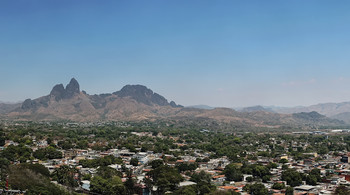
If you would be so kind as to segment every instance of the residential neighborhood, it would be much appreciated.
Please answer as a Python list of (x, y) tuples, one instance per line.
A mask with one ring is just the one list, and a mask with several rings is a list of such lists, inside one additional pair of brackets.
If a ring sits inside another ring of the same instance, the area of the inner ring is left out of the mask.
[[(327, 130), (321, 132), (307, 132), (299, 133), (291, 132), (286, 134), (272, 133), (247, 133), (243, 132), (232, 134), (193, 130), (186, 134), (169, 130), (156, 132), (148, 131), (130, 131), (119, 131), (119, 138), (114, 141), (114, 148), (110, 143), (114, 139), (104, 138), (98, 138), (97, 134), (76, 135), (83, 138), (85, 145), (79, 148), (80, 139), (75, 143), (66, 138), (60, 139), (58, 135), (55, 139), (29, 132), (21, 139), (5, 139), (1, 149), (3, 154), (13, 150), (16, 154), (16, 147), (26, 148), (30, 154), (17, 154), (11, 159), (7, 159), (12, 166), (24, 164), (40, 164), (48, 170), (51, 182), (72, 193), (93, 194), (106, 194), (96, 183), (110, 182), (108, 178), (118, 177), (123, 186), (120, 190), (120, 194), (192, 194), (192, 190), (196, 194), (226, 193), (247, 194), (258, 194), (252, 190), (258, 187), (259, 194), (293, 194), (297, 195), (308, 194), (335, 194), (336, 190), (342, 185), (346, 191), (350, 183), (349, 145), (350, 133)], [(2, 128), (3, 138), (10, 138), (11, 132), (20, 127), (23, 128), (25, 123), (15, 125), (10, 123)], [(9, 179), (5, 177), (3, 183), (7, 190), (21, 190), (12, 188), (11, 174)], [(68, 170), (69, 175), (59, 176), (61, 170)], [(82, 124), (74, 126), (74, 130), (82, 128)], [(199, 139), (205, 139), (197, 144), (195, 135)], [(215, 141), (220, 141), (224, 143), (231, 143), (225, 146)], [(65, 128), (72, 128), (70, 124), (64, 124)], [(98, 128), (105, 130), (105, 126), (100, 124)], [(166, 184), (157, 177), (164, 177)], [(97, 126), (93, 125), (85, 128), (94, 128)], [(214, 135), (218, 140), (211, 140)], [(217, 144), (225, 148), (217, 148)], [(43, 124), (36, 124), (37, 128)], [(131, 145), (132, 141), (137, 144)]]

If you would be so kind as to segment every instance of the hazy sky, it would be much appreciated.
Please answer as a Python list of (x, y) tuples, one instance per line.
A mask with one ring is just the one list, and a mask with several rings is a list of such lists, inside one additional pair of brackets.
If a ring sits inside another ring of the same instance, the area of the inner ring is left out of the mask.
[(203, 104), (228, 107), (262, 105), (294, 106), (330, 102), (350, 101), (350, 1), (294, 0), (242, 1), (224, 0), (183, 0), (108, 1), (72, 0), (67, 1), (35, 0), (0, 0), (0, 101), (19, 101), (28, 98), (34, 98), (48, 94), (53, 86), (58, 83), (67, 84), (72, 76), (78, 80), (82, 89), (91, 94), (113, 92), (128, 84), (143, 84), (167, 98), (183, 105)]

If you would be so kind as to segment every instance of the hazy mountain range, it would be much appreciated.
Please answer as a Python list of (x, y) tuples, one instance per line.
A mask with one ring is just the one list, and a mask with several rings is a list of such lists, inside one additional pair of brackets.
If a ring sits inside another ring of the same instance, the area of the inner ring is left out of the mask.
[[(275, 113), (287, 114), (291, 114), (305, 112), (316, 112), (320, 114), (324, 115), (330, 118), (341, 120), (345, 122), (350, 124), (350, 102), (342, 102), (340, 103), (322, 103), (314, 105), (308, 106), (287, 107), (269, 106), (263, 106), (259, 105), (255, 106), (245, 107), (233, 108), (236, 110), (240, 112), (254, 112), (261, 111)], [(206, 109), (213, 109), (216, 107), (213, 107), (205, 105), (195, 105), (190, 107)]]
[(258, 110), (262, 111), (279, 113), (286, 114), (290, 114), (304, 112), (316, 112), (326, 116), (330, 118), (342, 120), (348, 123), (350, 123), (350, 102), (343, 102), (341, 103), (323, 103), (309, 106), (287, 107), (278, 107), (272, 106), (268, 107), (260, 106), (255, 106), (251, 107), (243, 108), (239, 111), (245, 112), (258, 111)]
[[(257, 106), (244, 108), (239, 111), (229, 108), (215, 108), (203, 105), (188, 107), (184, 107), (175, 103), (174, 101), (170, 101), (146, 87), (141, 85), (126, 85), (120, 90), (115, 92), (95, 95), (89, 95), (85, 91), (81, 91), (78, 81), (73, 78), (64, 88), (63, 84), (56, 84), (49, 94), (32, 100), (28, 99), (21, 103), (14, 104), (0, 103), (0, 114), (1, 118), (11, 120), (64, 120), (84, 122), (91, 121), (130, 121), (153, 120), (194, 121), (204, 121), (228, 123), (234, 126), (247, 126), (276, 128), (283, 126), (299, 127), (322, 126), (343, 126), (346, 124), (341, 120), (347, 121), (347, 114), (350, 114), (350, 103), (332, 104), (320, 104), (312, 107), (292, 108), (270, 108), (261, 106)], [(339, 120), (326, 117), (330, 116), (341, 119)]]

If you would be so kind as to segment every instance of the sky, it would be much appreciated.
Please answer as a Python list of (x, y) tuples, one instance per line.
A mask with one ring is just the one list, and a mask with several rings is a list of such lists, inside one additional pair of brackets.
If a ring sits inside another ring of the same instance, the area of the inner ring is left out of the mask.
[(16, 102), (49, 94), (54, 85), (60, 83), (66, 85), (73, 76), (80, 84), (81, 89), (90, 94), (110, 93), (120, 90), (125, 84), (142, 84), (167, 98), (185, 106), (203, 104), (212, 106), (235, 107), (260, 105), (291, 106), (305, 106), (320, 103), (350, 101), (350, 1), (298, 0), (252, 0), (248, 1), (220, 0), (160, 0), (135, 1), (59, 0), (1, 0), (0, 5), (0, 102)]

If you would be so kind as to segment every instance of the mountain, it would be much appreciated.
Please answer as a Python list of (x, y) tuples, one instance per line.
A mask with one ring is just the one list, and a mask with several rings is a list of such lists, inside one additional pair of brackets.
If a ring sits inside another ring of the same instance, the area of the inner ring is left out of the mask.
[(322, 115), (316, 115), (315, 113), (298, 115), (267, 112), (267, 109), (258, 106), (246, 109), (247, 112), (238, 111), (228, 108), (221, 108), (205, 109), (186, 107), (177, 104), (173, 101), (169, 102), (166, 98), (146, 87), (141, 85), (126, 85), (120, 90), (115, 92), (109, 93), (90, 95), (84, 91), (81, 91), (80, 86), (77, 80), (72, 78), (66, 86), (62, 84), (58, 84), (54, 86), (49, 94), (35, 99), (27, 99), (21, 104), (9, 106), (0, 113), (2, 118), (13, 120), (38, 120), (42, 121), (63, 120), (82, 122), (111, 121), (141, 121), (145, 120), (154, 121), (172, 121), (176, 124), (186, 124), (191, 125), (195, 123), (200, 123), (215, 127), (221, 127), (224, 123), (225, 128), (250, 127), (266, 127), (270, 128), (291, 127), (293, 128), (321, 126), (342, 126), (346, 124), (342, 121), (328, 118)]
[(21, 103), (0, 103), (0, 114), (5, 114), (10, 112), (21, 106)]
[(331, 119), (314, 111), (310, 112), (306, 112), (296, 113), (292, 114), (293, 117), (299, 121), (303, 123), (308, 123), (309, 125), (318, 126), (322, 123), (324, 126), (328, 126), (326, 125), (333, 122), (335, 123), (340, 120), (335, 119)]
[(344, 112), (342, 113), (341, 113), (334, 115), (329, 118), (331, 118), (344, 121), (345, 123), (350, 124), (350, 112)]
[(126, 85), (119, 91), (113, 93), (113, 94), (123, 98), (124, 97), (129, 97), (139, 102), (150, 106), (155, 105), (164, 106), (179, 107), (183, 107), (180, 105), (175, 105), (177, 104), (173, 101), (172, 100), (169, 104), (168, 101), (164, 97), (156, 93), (144, 86), (140, 85)]
[(19, 106), (15, 109), (10, 111), (5, 115), (11, 119), (42, 120), (61, 120), (84, 121), (117, 120), (142, 120), (156, 118), (169, 112), (170, 111), (182, 108), (182, 105), (177, 105), (174, 101), (169, 102), (164, 97), (141, 85), (129, 85), (125, 86), (119, 91), (111, 93), (95, 95), (90, 95), (85, 92), (80, 90), (80, 86), (77, 80), (72, 78), (65, 88), (62, 83), (54, 86), (49, 94), (35, 99), (27, 99)]
[(187, 108), (192, 108), (205, 109), (210, 110), (215, 108), (216, 107), (212, 107), (207, 105), (194, 105), (190, 106), (187, 106)]
[(284, 107), (268, 106), (270, 107), (262, 106), (255, 106), (251, 107), (239, 108), (238, 110), (242, 112), (254, 112), (258, 111), (273, 112), (283, 114), (307, 113), (317, 112), (318, 113), (326, 116), (333, 119), (337, 119), (345, 122), (350, 125), (350, 102), (343, 102), (341, 103), (325, 103), (308, 106), (288, 107)]
[(37, 110), (43, 107), (45, 107), (46, 108), (50, 106), (48, 105), (54, 101), (58, 102), (61, 100), (67, 99), (68, 100), (74, 97), (75, 96), (79, 96), (80, 94), (80, 88), (79, 84), (76, 79), (72, 78), (68, 85), (64, 88), (63, 84), (59, 84), (54, 86), (49, 95), (38, 98), (34, 100), (28, 99), (25, 100), (22, 104), (20, 108), (16, 109), (16, 111), (30, 111)]
[(243, 112), (252, 112), (261, 111), (270, 112), (274, 112), (272, 109), (268, 108), (258, 105), (259, 106), (246, 107), (241, 109), (240, 111)]
[(313, 105), (305, 107), (301, 107), (283, 108), (272, 108), (275, 112), (287, 114), (305, 112), (312, 112), (314, 111), (331, 118), (342, 120), (350, 122), (350, 114), (346, 114), (350, 112), (350, 102), (343, 102), (341, 103), (325, 103)]

